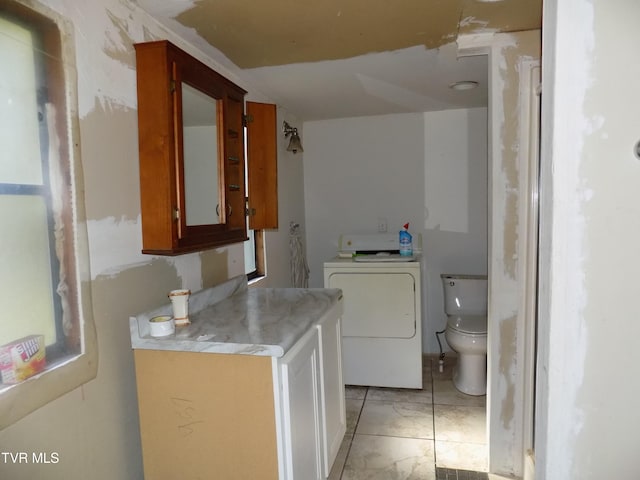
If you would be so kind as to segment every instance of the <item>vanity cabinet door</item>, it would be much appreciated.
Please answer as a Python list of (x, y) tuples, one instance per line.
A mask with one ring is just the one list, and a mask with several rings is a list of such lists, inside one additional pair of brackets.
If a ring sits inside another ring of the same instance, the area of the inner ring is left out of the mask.
[(342, 347), (341, 316), (329, 316), (318, 325), (320, 340), (321, 397), (324, 422), (323, 423), (323, 449), (324, 453), (323, 460), (324, 476), (328, 477), (346, 432), (345, 389), (342, 374)]
[(282, 390), (283, 422), (285, 459), (284, 466), (287, 480), (320, 480), (324, 478), (322, 429), (323, 419), (321, 402), (319, 337), (317, 329), (313, 328), (299, 341), (294, 346), (279, 362)]

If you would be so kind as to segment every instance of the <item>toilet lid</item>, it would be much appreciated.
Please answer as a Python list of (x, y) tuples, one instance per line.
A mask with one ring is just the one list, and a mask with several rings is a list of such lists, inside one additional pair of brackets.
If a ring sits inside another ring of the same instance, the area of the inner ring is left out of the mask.
[(447, 325), (451, 328), (463, 333), (474, 334), (487, 334), (487, 317), (483, 315), (470, 315), (468, 316), (451, 316), (448, 318)]

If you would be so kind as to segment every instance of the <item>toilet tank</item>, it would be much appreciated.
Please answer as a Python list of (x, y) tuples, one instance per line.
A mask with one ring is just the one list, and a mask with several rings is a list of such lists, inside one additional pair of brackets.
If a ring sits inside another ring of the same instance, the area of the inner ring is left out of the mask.
[(486, 315), (487, 311), (487, 275), (467, 275), (441, 274), (444, 292), (444, 301), (445, 311), (447, 315)]

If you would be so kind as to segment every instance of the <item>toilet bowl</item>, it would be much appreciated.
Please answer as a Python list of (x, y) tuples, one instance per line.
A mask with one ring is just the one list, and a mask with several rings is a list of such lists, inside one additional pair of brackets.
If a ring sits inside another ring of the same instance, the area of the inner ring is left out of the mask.
[[(452, 317), (448, 319), (445, 338), (450, 347), (458, 354), (457, 366), (454, 370), (453, 381), (458, 390), (468, 395), (486, 395), (486, 361), (487, 349), (486, 316)], [(480, 330), (474, 333), (467, 330)]]
[(458, 354), (457, 363), (454, 370), (453, 381), (456, 388), (463, 393), (471, 395), (486, 395), (487, 322), (486, 309), (487, 281), (486, 276), (458, 275), (443, 274), (442, 279), (445, 296), (445, 311), (447, 315), (447, 326), (445, 332), (445, 338), (449, 346)]

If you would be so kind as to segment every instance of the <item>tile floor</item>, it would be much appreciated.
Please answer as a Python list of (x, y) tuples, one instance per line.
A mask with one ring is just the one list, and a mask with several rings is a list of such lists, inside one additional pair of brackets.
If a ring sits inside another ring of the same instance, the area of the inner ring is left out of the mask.
[[(448, 354), (445, 359), (444, 373), (439, 372), (437, 355), (425, 357), (423, 364), (423, 390), (346, 386), (347, 432), (328, 480), (414, 480), (436, 480), (436, 465), (439, 472), (437, 478), (456, 478), (452, 476), (441, 477), (440, 472), (447, 469), (487, 472), (486, 447), (486, 397), (468, 396), (457, 391), (452, 382), (452, 374), (455, 358)], [(477, 478), (461, 476), (457, 478)]]

